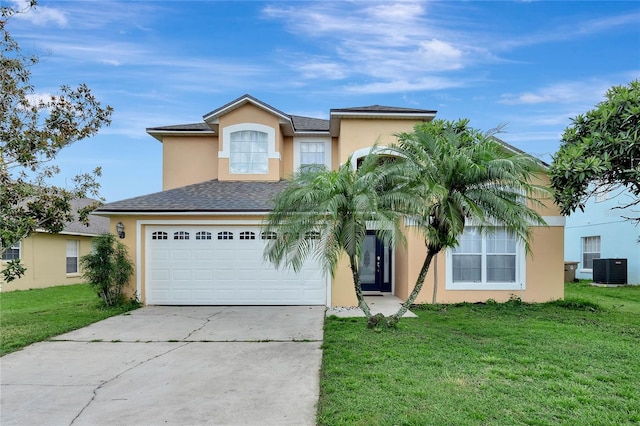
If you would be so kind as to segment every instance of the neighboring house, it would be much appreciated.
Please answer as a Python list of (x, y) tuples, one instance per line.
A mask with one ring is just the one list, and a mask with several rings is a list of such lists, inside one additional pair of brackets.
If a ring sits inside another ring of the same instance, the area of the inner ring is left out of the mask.
[(636, 199), (629, 191), (623, 188), (619, 188), (600, 193), (589, 198), (585, 206), (584, 212), (576, 211), (566, 218), (565, 239), (565, 260), (578, 262), (575, 278), (593, 280), (593, 259), (622, 258), (627, 260), (627, 282), (631, 284), (640, 284), (640, 227), (636, 222), (624, 219), (623, 216), (636, 217), (640, 214), (637, 207), (633, 209), (629, 207), (625, 209), (616, 208), (631, 203)]
[[(264, 245), (271, 236), (260, 231), (263, 219), (272, 206), (272, 198), (287, 185), (286, 179), (302, 166), (318, 164), (335, 169), (352, 155), (356, 160), (367, 155), (376, 143), (380, 148), (395, 142), (394, 133), (412, 131), (416, 123), (433, 120), (437, 111), (377, 106), (331, 109), (329, 120), (304, 117), (287, 114), (249, 95), (245, 95), (204, 115), (204, 120), (198, 123), (149, 128), (147, 132), (163, 144), (163, 191), (104, 205), (95, 212), (110, 217), (112, 233), (117, 225), (124, 226), (124, 243), (135, 258), (136, 272), (130, 283), (130, 294), (135, 293), (145, 304), (170, 305), (306, 305), (352, 306), (357, 304), (351, 276), (346, 259), (340, 264), (335, 278), (328, 277), (315, 260), (310, 259), (298, 275), (289, 270), (276, 270), (262, 258)], [(514, 296), (526, 301), (546, 301), (563, 297), (563, 251), (564, 219), (550, 200), (540, 211), (551, 226), (534, 228), (533, 255), (525, 256), (524, 248), (500, 231), (491, 239), (480, 236), (470, 226), (464, 237), (464, 250), (439, 256), (438, 302), (506, 300)], [(374, 293), (387, 292), (404, 299), (412, 289), (425, 255), (424, 240), (409, 231), (407, 245), (393, 250), (377, 241), (373, 234), (376, 224), (371, 223), (371, 233), (365, 241), (360, 273), (364, 289)], [(417, 302), (430, 302), (434, 279), (431, 272)]]
[[(2, 263), (15, 259), (20, 259), (27, 272), (20, 278), (7, 283), (0, 280), (0, 291), (4, 292), (16, 290), (23, 290), (63, 285), (77, 284), (84, 282), (79, 264), (79, 258), (91, 251), (91, 242), (93, 237), (109, 231), (109, 219), (100, 216), (90, 215), (90, 222), (89, 227), (78, 221), (68, 223), (60, 233), (54, 234), (39, 230), (32, 233), (17, 244), (6, 250), (2, 255)], [(76, 211), (93, 203), (96, 200), (84, 199), (72, 201), (72, 208)]]

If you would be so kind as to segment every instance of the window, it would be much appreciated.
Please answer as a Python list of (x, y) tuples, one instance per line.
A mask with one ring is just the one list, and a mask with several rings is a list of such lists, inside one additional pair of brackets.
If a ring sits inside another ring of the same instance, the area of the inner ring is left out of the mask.
[(220, 231), (222, 232), (218, 232), (217, 237), (218, 240), (233, 240), (233, 233), (229, 231)]
[(476, 227), (467, 227), (459, 239), (459, 245), (447, 253), (451, 260), (447, 262), (447, 289), (460, 290), (486, 289), (507, 290), (524, 289), (524, 247), (505, 228), (497, 227), (493, 231), (483, 235)]
[(235, 125), (225, 126), (222, 130), (222, 148), (218, 153), (218, 158), (225, 158), (229, 159), (229, 173), (234, 174), (267, 174), (269, 170), (269, 159), (280, 159), (280, 153), (276, 151), (276, 129), (272, 127), (256, 123), (240, 123)]
[(266, 240), (277, 239), (277, 235), (276, 232), (262, 232), (261, 235), (261, 239)]
[(21, 246), (20, 241), (19, 243), (12, 245), (8, 248), (2, 254), (2, 261), (6, 261), (19, 260), (20, 258), (20, 252)]
[(66, 273), (71, 274), (78, 273), (78, 266), (79, 240), (66, 240)]
[(255, 240), (256, 238), (255, 233), (250, 231), (242, 231), (244, 232), (240, 232), (239, 240)]
[(198, 231), (197, 233), (196, 231), (195, 239), (198, 240), (210, 240), (212, 239), (212, 235), (211, 232), (205, 231)]
[(305, 239), (311, 240), (315, 240), (320, 239), (320, 233), (317, 231), (308, 231), (305, 235)]
[(152, 240), (166, 240), (168, 239), (168, 235), (167, 232), (161, 231), (154, 231), (152, 234)]
[(325, 167), (325, 142), (300, 142), (300, 169), (308, 168), (321, 167)]
[(294, 170), (300, 170), (309, 168), (324, 167), (331, 170), (331, 142), (329, 138), (301, 138), (296, 137), (294, 140)]
[(173, 239), (176, 240), (189, 240), (189, 232), (183, 231), (176, 231), (178, 232), (174, 232), (174, 236)]
[(268, 174), (268, 134), (263, 132), (250, 130), (237, 131), (230, 134), (230, 173), (241, 174)]
[(591, 236), (587, 237), (582, 237), (582, 269), (593, 270), (593, 259), (597, 259), (600, 258), (600, 236)]

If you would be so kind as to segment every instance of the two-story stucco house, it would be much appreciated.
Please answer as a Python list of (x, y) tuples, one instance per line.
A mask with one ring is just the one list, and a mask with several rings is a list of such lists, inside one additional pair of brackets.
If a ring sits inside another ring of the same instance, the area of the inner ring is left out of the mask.
[[(124, 226), (124, 242), (135, 258), (136, 272), (129, 287), (145, 304), (206, 305), (305, 305), (356, 306), (352, 279), (345, 259), (334, 278), (326, 275), (312, 258), (298, 275), (289, 270), (277, 270), (263, 259), (263, 248), (269, 236), (261, 231), (261, 225), (275, 195), (287, 185), (286, 180), (305, 164), (318, 164), (335, 169), (352, 155), (355, 159), (367, 155), (373, 145), (384, 146), (395, 141), (394, 134), (412, 130), (416, 123), (432, 120), (437, 112), (429, 110), (374, 106), (330, 110), (329, 120), (304, 117), (287, 114), (249, 95), (245, 95), (210, 112), (198, 123), (149, 128), (147, 132), (163, 144), (163, 191), (108, 204), (96, 213), (109, 216), (113, 233), (117, 224)], [(474, 259), (475, 271), (464, 279), (454, 279), (452, 257), (462, 253), (446, 253), (439, 256), (438, 302), (506, 300), (515, 295), (526, 301), (545, 301), (563, 297), (563, 249), (564, 219), (549, 200), (541, 212), (550, 226), (534, 228), (533, 255), (525, 255), (523, 247), (499, 232), (491, 244), (469, 227), (466, 237), (470, 242), (463, 255)], [(425, 254), (424, 241), (409, 232), (407, 245), (393, 249), (384, 246), (372, 234), (366, 239), (360, 273), (365, 291), (387, 292), (405, 299), (413, 286)], [(431, 273), (417, 302), (430, 302), (434, 279)], [(501, 264), (499, 273), (489, 265)]]
[(626, 268), (627, 284), (640, 284), (640, 228), (635, 221), (625, 219), (624, 216), (631, 218), (638, 217), (637, 209), (630, 207), (622, 208), (638, 199), (630, 191), (624, 188), (618, 188), (600, 192), (587, 200), (584, 211), (576, 211), (567, 217), (565, 233), (565, 260), (578, 262), (575, 278), (593, 280), (593, 259), (626, 259)]

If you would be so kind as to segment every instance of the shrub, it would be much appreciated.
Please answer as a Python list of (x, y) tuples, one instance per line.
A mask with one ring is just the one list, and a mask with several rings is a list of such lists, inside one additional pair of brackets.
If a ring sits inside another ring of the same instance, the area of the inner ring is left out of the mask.
[(103, 234), (94, 238), (92, 253), (84, 256), (80, 259), (84, 277), (96, 290), (98, 295), (104, 302), (106, 306), (115, 306), (123, 304), (125, 301), (124, 288), (134, 271), (133, 264), (129, 258), (127, 250), (123, 244), (116, 240), (115, 236), (111, 234)]

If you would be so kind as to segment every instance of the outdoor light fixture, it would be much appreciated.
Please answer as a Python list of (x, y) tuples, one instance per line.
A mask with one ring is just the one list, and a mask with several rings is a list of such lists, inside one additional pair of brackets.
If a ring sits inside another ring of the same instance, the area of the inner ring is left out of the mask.
[(116, 229), (118, 236), (120, 239), (124, 239), (125, 237), (125, 233), (124, 231), (125, 227), (123, 223), (122, 222), (118, 222), (116, 225)]

